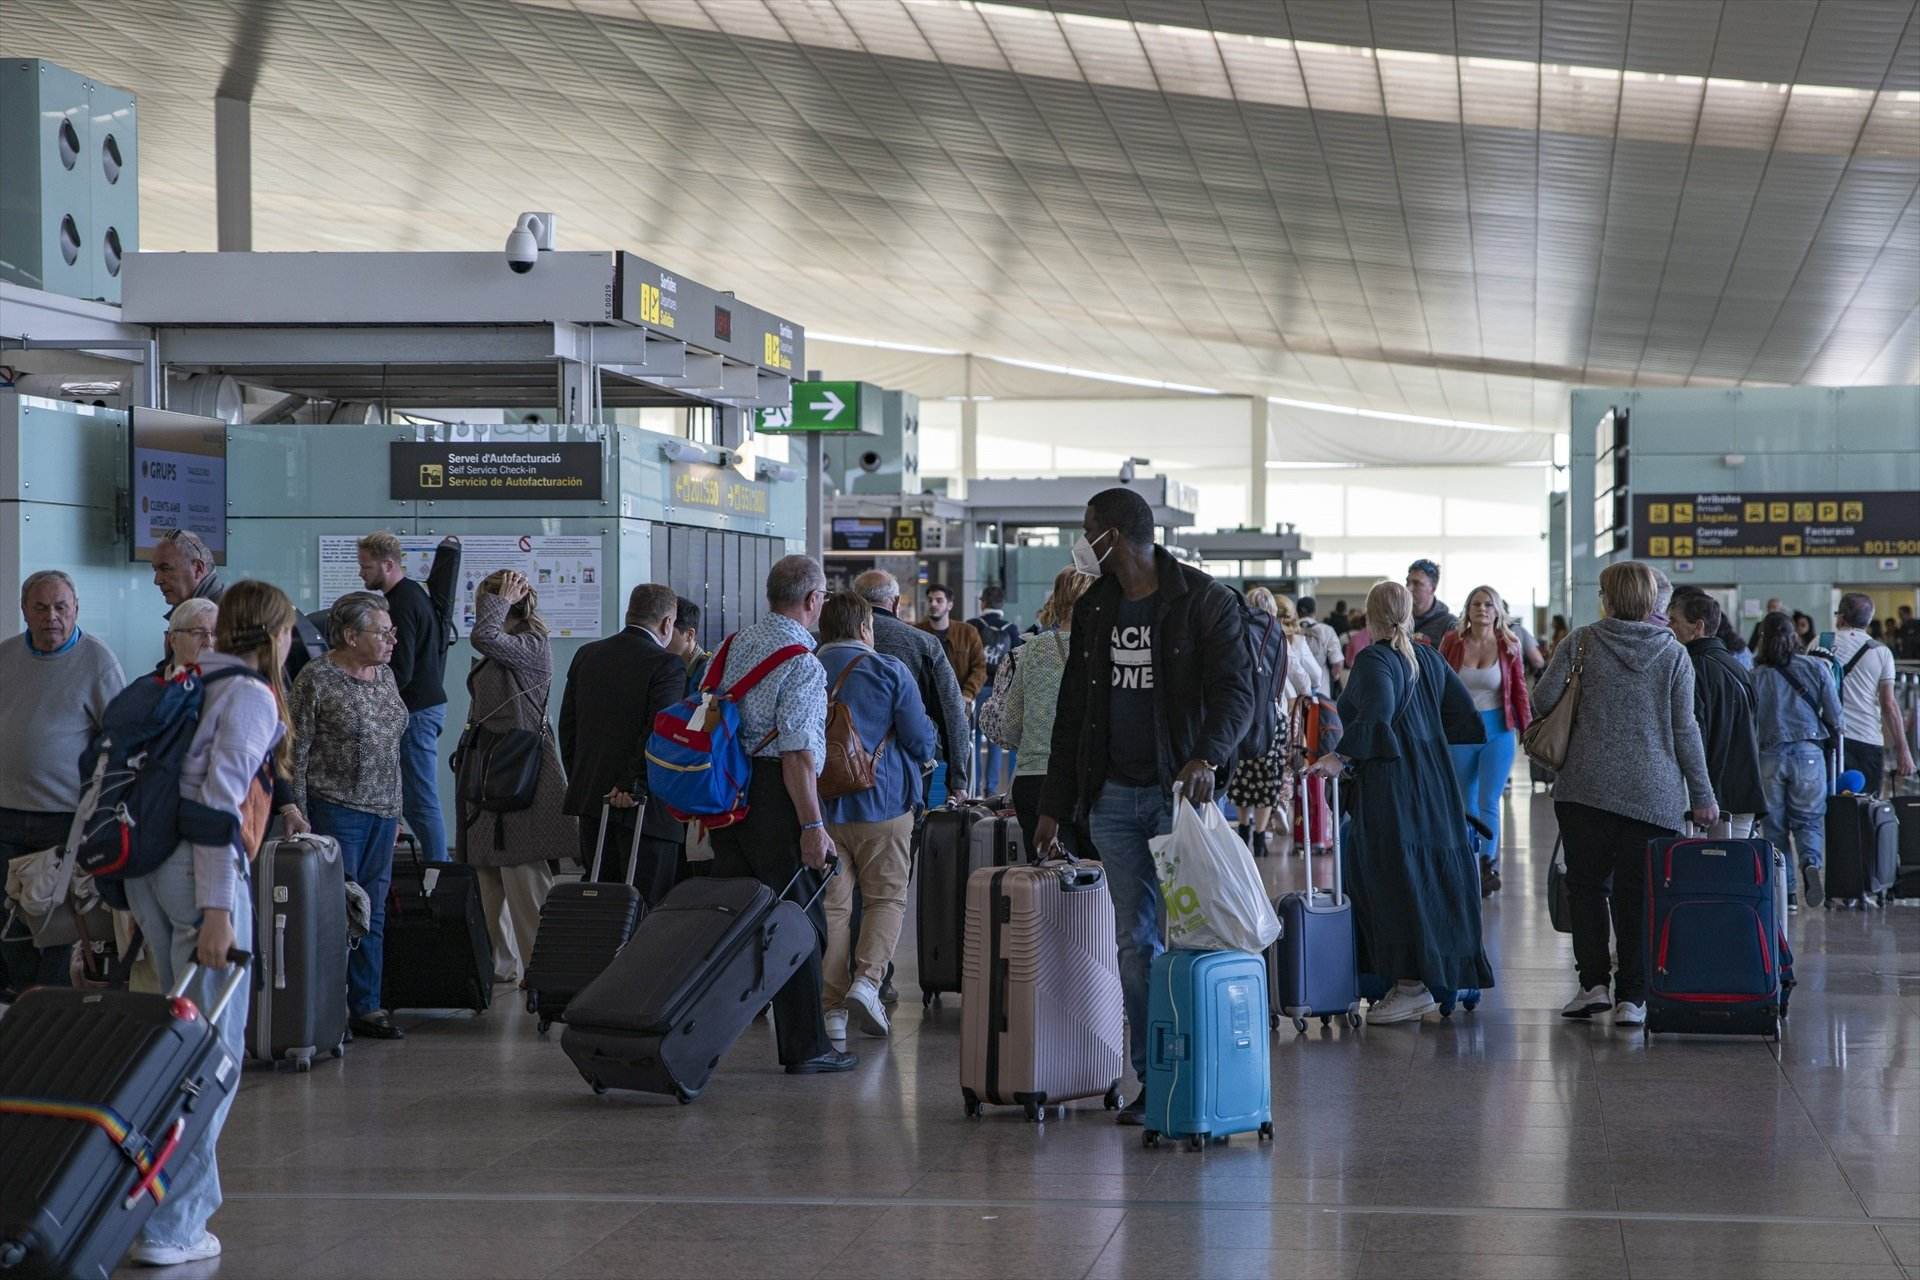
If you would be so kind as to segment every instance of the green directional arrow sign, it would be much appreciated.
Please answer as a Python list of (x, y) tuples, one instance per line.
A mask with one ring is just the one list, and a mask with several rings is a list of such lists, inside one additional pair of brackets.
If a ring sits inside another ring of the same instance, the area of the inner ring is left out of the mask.
[(783, 408), (763, 408), (757, 411), (757, 430), (772, 434), (828, 433), (873, 434), (879, 431), (881, 416), (881, 389), (871, 384), (855, 381), (803, 381), (793, 383), (791, 404)]

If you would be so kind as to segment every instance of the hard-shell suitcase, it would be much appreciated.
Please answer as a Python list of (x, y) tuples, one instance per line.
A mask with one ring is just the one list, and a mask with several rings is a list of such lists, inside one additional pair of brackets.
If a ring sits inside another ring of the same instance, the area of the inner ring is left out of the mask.
[[(446, 862), (426, 863), (419, 858), (418, 845), (404, 838), (396, 850), (385, 920), (382, 1001), (387, 1010), (430, 1008), (485, 1010), (490, 1005), (493, 977), (493, 955), (473, 869), (465, 864)], [(399, 849), (411, 849), (404, 857)]]
[(242, 982), (249, 980), (246, 953), (236, 951), (211, 1009), (203, 1013), (186, 994), (199, 970), (189, 964), (169, 995), (43, 987), (23, 993), (0, 1024), (0, 1274), (34, 1280), (62, 1278), (108, 1279), (166, 1192), (175, 1156), (195, 1149), (220, 1103), (237, 1087), (242, 1069), (221, 1044), (215, 1025)]
[(528, 1011), (538, 1016), (538, 1031), (546, 1033), (554, 1021), (564, 1021), (568, 1003), (608, 966), (630, 937), (644, 909), (635, 882), (645, 810), (644, 802), (636, 813), (632, 845), (628, 854), (626, 883), (599, 881), (610, 816), (610, 806), (603, 806), (593, 863), (582, 881), (552, 887), (542, 908), (532, 958), (526, 973)]
[[(1343, 891), (1341, 824), (1334, 826), (1332, 895), (1322, 895), (1312, 887), (1311, 858), (1304, 861), (1308, 882), (1305, 892), (1289, 892), (1275, 899), (1274, 908), (1283, 928), (1267, 952), (1269, 1024), (1276, 1029), (1283, 1015), (1292, 1019), (1297, 1032), (1305, 1032), (1308, 1018), (1319, 1017), (1325, 1027), (1335, 1016), (1344, 1016), (1349, 1026), (1360, 1025), (1356, 930), (1352, 904)], [(1339, 809), (1338, 779), (1331, 779), (1329, 787), (1330, 806), (1335, 812)]]
[(1920, 796), (1901, 796), (1893, 798), (1891, 802), (1897, 825), (1898, 866), (1896, 880), (1890, 896), (1901, 899), (1920, 898)]
[(702, 1092), (720, 1059), (820, 943), (806, 907), (786, 898), (800, 878), (799, 872), (780, 895), (753, 878), (701, 877), (679, 883), (659, 906), (642, 917), (631, 939), (607, 968), (571, 1001), (561, 1047), (597, 1094), (615, 1088), (672, 1095), (685, 1105)]
[(929, 810), (924, 820), (917, 877), (916, 916), (916, 947), (923, 1006), (931, 1006), (940, 994), (962, 990), (964, 928), (968, 879), (974, 870), (991, 865), (990, 846), (984, 847), (972, 839), (976, 825), (993, 817), (991, 809), (962, 803)]
[(1785, 1008), (1783, 981), (1788, 964), (1783, 921), (1777, 916), (1779, 862), (1767, 840), (1681, 836), (1650, 841), (1647, 852), (1646, 1031), (1776, 1036)]
[(1102, 1094), (1109, 1110), (1120, 1106), (1120, 1084), (1126, 1068), (1124, 1001), (1117, 963), (1114, 915), (1101, 864), (1059, 859), (1038, 864), (984, 868), (972, 874), (968, 886), (960, 1077), (967, 1115), (980, 1116), (984, 1103), (1021, 1105), (1030, 1120), (1043, 1121), (1048, 1105)]
[(1023, 834), (1016, 816), (995, 814), (977, 821), (970, 830), (969, 839), (976, 847), (969, 851), (969, 860), (972, 865), (1003, 866), (1013, 865), (1029, 860)]
[(247, 1050), (252, 1057), (272, 1063), (289, 1062), (299, 1071), (308, 1070), (318, 1053), (341, 1057), (348, 1016), (346, 996), (348, 936), (344, 865), (337, 842), (330, 837), (309, 833), (268, 842), (253, 864), (256, 986), (248, 1009)]
[(1840, 902), (1863, 905), (1870, 899), (1883, 898), (1900, 877), (1899, 828), (1892, 804), (1876, 797), (1848, 793), (1829, 796), (1825, 817), (1825, 853), (1823, 895), (1827, 906)]
[(1266, 974), (1261, 957), (1244, 952), (1171, 950), (1154, 957), (1150, 972), (1144, 1145), (1154, 1147), (1161, 1136), (1186, 1137), (1190, 1148), (1198, 1149), (1208, 1141), (1225, 1142), (1232, 1133), (1255, 1131), (1264, 1139), (1272, 1137)]

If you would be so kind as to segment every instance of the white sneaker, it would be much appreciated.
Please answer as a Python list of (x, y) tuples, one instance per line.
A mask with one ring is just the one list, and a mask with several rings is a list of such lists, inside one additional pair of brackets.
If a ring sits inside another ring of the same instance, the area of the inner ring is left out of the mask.
[(844, 1042), (847, 1037), (848, 1020), (849, 1016), (846, 1008), (829, 1009), (824, 1012), (824, 1022), (827, 1035), (830, 1040), (836, 1042)]
[(1622, 1001), (1615, 1006), (1613, 1014), (1613, 1025), (1620, 1027), (1642, 1027), (1645, 1022), (1645, 1003), (1639, 1003)]
[(847, 995), (848, 1010), (863, 1032), (869, 1036), (886, 1037), (890, 1031), (890, 1023), (882, 1002), (877, 985), (865, 978), (855, 979)]
[(1596, 1013), (1606, 1011), (1612, 1004), (1608, 988), (1604, 986), (1596, 986), (1581, 991), (1564, 1005), (1561, 1013), (1563, 1017), (1585, 1019)]
[(1397, 984), (1386, 996), (1371, 1007), (1366, 1016), (1368, 1025), (1420, 1020), (1426, 1013), (1438, 1011), (1438, 1005), (1431, 993), (1423, 986), (1411, 988)]
[(207, 1260), (220, 1256), (222, 1249), (219, 1239), (211, 1233), (203, 1231), (198, 1241), (188, 1246), (159, 1245), (142, 1241), (135, 1245), (129, 1254), (131, 1261), (144, 1266), (163, 1267)]

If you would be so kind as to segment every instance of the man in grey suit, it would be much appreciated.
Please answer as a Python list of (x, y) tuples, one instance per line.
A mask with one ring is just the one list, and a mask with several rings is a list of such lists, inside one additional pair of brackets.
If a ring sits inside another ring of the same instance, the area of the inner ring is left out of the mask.
[(947, 765), (947, 787), (951, 796), (964, 797), (968, 787), (971, 737), (967, 706), (953, 668), (938, 637), (899, 620), (896, 615), (900, 594), (899, 584), (891, 573), (876, 569), (858, 575), (852, 589), (874, 609), (874, 649), (904, 663), (913, 675), (923, 701), (938, 731), (938, 740)]

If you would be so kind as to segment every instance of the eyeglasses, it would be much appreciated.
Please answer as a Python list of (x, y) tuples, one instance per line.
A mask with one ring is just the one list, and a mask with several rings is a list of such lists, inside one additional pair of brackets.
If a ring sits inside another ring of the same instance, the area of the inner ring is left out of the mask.
[(393, 639), (397, 633), (397, 629), (391, 626), (379, 629), (367, 628), (360, 629), (360, 634), (375, 637), (381, 639)]
[(172, 630), (169, 634), (178, 635), (187, 635), (195, 637), (205, 643), (212, 643), (215, 637), (214, 631), (206, 628), (181, 628)]

